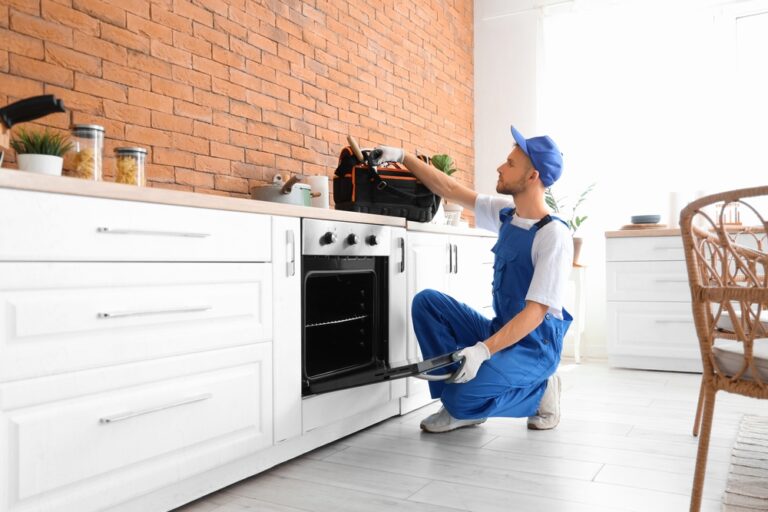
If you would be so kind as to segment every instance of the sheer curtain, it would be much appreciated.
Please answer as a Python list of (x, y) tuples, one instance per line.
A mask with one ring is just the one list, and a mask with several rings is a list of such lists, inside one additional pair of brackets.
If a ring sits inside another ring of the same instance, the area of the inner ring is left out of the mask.
[(750, 4), (750, 12), (721, 2), (671, 0), (659, 1), (618, 1), (580, 0), (544, 9), (540, 123), (561, 144), (566, 160), (566, 174), (553, 192), (574, 197), (589, 183), (597, 182), (596, 190), (583, 209), (591, 215), (584, 228), (586, 232), (614, 229), (628, 223), (630, 215), (659, 213), (665, 223), (670, 217), (670, 202), (684, 203), (700, 194), (733, 188), (767, 183), (768, 168), (766, 119), (768, 115), (768, 15), (760, 13), (759, 2), (730, 2), (742, 6)]

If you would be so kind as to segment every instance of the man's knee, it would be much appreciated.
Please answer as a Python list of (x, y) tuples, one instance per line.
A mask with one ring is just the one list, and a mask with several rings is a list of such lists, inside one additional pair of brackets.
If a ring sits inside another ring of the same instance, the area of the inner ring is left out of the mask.
[(426, 310), (436, 303), (442, 295), (440, 292), (432, 289), (426, 289), (417, 293), (414, 297), (412, 303), (412, 311), (416, 312), (417, 311), (421, 312)]

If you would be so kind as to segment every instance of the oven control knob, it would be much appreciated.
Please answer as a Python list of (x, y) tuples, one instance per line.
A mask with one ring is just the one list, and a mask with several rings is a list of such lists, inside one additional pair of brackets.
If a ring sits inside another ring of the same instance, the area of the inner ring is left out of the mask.
[(322, 236), (320, 240), (321, 244), (324, 245), (332, 244), (336, 241), (337, 237), (336, 233), (330, 231), (328, 232), (327, 232), (323, 235)]
[(354, 245), (358, 243), (359, 239), (358, 235), (354, 234), (355, 233), (351, 233), (347, 236), (346, 240), (349, 245)]
[(370, 236), (366, 237), (366, 243), (371, 246), (374, 246), (378, 244), (378, 241), (376, 235), (368, 235)]

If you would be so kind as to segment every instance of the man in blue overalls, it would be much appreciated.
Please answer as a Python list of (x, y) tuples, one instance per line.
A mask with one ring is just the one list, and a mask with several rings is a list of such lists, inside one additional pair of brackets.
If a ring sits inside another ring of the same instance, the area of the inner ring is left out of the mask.
[(559, 423), (560, 379), (555, 373), (559, 363), (564, 335), (573, 318), (563, 307), (566, 284), (571, 269), (573, 248), (570, 231), (563, 220), (550, 215), (545, 200), (545, 192), (562, 174), (562, 154), (549, 136), (526, 139), (513, 126), (511, 130), (516, 145), (498, 169), (497, 192), (512, 198), (479, 194), (399, 148), (380, 146), (373, 153), (377, 162), (395, 161), (403, 164), (432, 191), (440, 196), (474, 210), (478, 227), (500, 233), (494, 251), (493, 303), (495, 318), (490, 320), (468, 306), (438, 291), (425, 289), (415, 296), (412, 306), (413, 325), (424, 359), (459, 350), (467, 361), (452, 383), (430, 382), (431, 397), (441, 399), (443, 408), (421, 421), (421, 428), (428, 432), (443, 432), (482, 423), (489, 417), (528, 417), (528, 428), (539, 430), (554, 428)]

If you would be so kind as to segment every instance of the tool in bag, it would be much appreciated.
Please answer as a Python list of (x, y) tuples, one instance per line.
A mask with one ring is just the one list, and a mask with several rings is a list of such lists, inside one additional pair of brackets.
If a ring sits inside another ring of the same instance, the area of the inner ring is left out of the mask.
[(388, 162), (384, 165), (374, 165), (373, 151), (360, 149), (353, 137), (348, 136), (350, 146), (342, 149), (333, 182), (335, 209), (402, 217), (412, 221), (429, 222), (433, 217), (439, 206), (441, 198), (426, 187), (407, 169), (394, 162)]
[[(312, 384), (311, 389), (312, 393), (322, 393), (335, 390), (361, 386), (386, 381), (410, 377), (414, 377), (431, 381), (440, 381), (453, 382), (454, 377), (459, 374), (466, 362), (466, 358), (459, 355), (460, 350), (446, 354), (427, 359), (423, 361), (392, 368), (388, 366), (381, 368), (377, 368), (364, 372), (360, 372), (344, 377), (338, 377), (331, 381), (325, 383), (321, 381)], [(455, 363), (459, 365), (455, 371), (442, 374), (429, 374), (429, 372), (450, 366)]]

